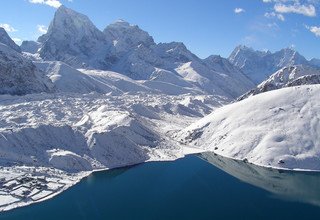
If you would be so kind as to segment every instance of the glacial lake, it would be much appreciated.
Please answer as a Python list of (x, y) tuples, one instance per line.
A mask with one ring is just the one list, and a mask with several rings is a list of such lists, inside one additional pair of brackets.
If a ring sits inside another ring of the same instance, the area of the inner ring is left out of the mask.
[(320, 174), (308, 172), (295, 172), (281, 171), (263, 168), (217, 156), (211, 153), (205, 153), (200, 155), (194, 155), (172, 162), (154, 162), (141, 164), (133, 167), (95, 173), (84, 179), (80, 183), (50, 200), (40, 203), (6, 212), (0, 214), (0, 219), (11, 220), (21, 219), (25, 220), (82, 219), (128, 219), (132, 220), (175, 219), (194, 219), (198, 220), (205, 219), (284, 219), (320, 219)]

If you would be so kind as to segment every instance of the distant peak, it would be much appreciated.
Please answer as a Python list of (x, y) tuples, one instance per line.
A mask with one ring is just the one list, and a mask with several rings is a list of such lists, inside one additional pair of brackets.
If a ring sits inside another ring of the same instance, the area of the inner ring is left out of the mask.
[(282, 50), (282, 51), (289, 52), (296, 52), (295, 48), (291, 46), (283, 49)]
[(109, 25), (108, 27), (119, 27), (123, 28), (138, 27), (135, 25), (133, 25), (126, 21), (122, 19), (119, 19)]
[(67, 15), (72, 16), (79, 15), (86, 16), (81, 14), (80, 13), (73, 10), (64, 6), (65, 5), (61, 5), (57, 10), (55, 14), (56, 16), (59, 15)]
[(115, 23), (121, 23), (130, 24), (128, 22), (122, 19), (119, 19), (114, 22)]
[(219, 55), (211, 55), (209, 56), (203, 60), (214, 61), (218, 61), (224, 59)]
[(249, 47), (245, 45), (239, 45), (235, 48), (238, 50), (248, 50), (253, 51), (253, 48)]
[(61, 6), (56, 10), (61, 12), (62, 11), (67, 11), (72, 10), (63, 5), (61, 5)]

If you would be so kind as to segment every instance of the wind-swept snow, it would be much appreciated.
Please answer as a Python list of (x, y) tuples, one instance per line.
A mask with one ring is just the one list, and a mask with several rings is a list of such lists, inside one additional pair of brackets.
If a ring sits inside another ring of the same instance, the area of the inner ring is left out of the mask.
[(220, 155), (250, 162), (257, 165), (291, 169), (320, 170), (320, 105), (319, 101), (320, 89), (320, 85), (311, 85), (309, 86), (301, 86), (281, 89), (257, 95), (236, 103), (225, 106), (215, 111), (211, 114), (185, 129), (178, 136), (179, 140), (188, 146), (191, 146), (212, 151)]

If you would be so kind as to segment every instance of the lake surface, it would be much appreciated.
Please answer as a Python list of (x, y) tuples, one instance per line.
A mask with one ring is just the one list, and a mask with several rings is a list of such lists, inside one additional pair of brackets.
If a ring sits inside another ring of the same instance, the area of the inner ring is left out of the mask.
[(50, 200), (40, 203), (6, 212), (0, 214), (0, 219), (12, 220), (43, 219), (49, 220), (54, 219), (136, 219), (140, 220), (147, 219), (229, 219), (316, 219), (320, 219), (320, 175), (316, 173), (290, 172), (285, 172), (257, 167), (245, 163), (219, 157), (211, 153), (206, 153), (199, 156), (191, 156), (172, 162), (155, 162), (147, 163), (128, 168), (99, 172), (93, 174), (65, 192)]

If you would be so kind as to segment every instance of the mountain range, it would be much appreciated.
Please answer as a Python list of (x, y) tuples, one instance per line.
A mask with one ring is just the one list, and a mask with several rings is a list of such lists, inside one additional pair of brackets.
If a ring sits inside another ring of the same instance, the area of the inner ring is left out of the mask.
[[(121, 79), (131, 86), (133, 82), (141, 88), (154, 92), (174, 95), (181, 94), (212, 94), (234, 99), (252, 90), (259, 84), (281, 69), (291, 66), (298, 65), (308, 68), (319, 69), (320, 63), (318, 59), (307, 60), (291, 47), (273, 53), (269, 51), (258, 51), (242, 45), (235, 48), (228, 59), (214, 54), (205, 59), (200, 58), (187, 49), (185, 45), (179, 42), (163, 43), (155, 43), (154, 39), (144, 30), (123, 20), (119, 20), (109, 25), (102, 32), (93, 24), (88, 17), (62, 5), (56, 12), (46, 34), (39, 37), (37, 41), (24, 41), (20, 47), (12, 41), (4, 29), (0, 29), (0, 42), (4, 44), (28, 60), (33, 60), (33, 64), (39, 67), (47, 78), (53, 79), (53, 68), (44, 68), (44, 66), (56, 67), (55, 70), (59, 69), (60, 76), (66, 81), (77, 83), (82, 82), (76, 88), (84, 84), (87, 89), (79, 89), (78, 91), (114, 92), (110, 85), (101, 84), (101, 73), (98, 79), (83, 73), (80, 69), (107, 71), (111, 71), (115, 74), (104, 74), (104, 80), (113, 81), (112, 77), (123, 75), (127, 77)], [(71, 91), (67, 89), (62, 89), (61, 84), (53, 91)], [(53, 87), (57, 87), (57, 80), (53, 80)], [(115, 90), (131, 90), (122, 87)], [(73, 72), (72, 76), (67, 72)]]

